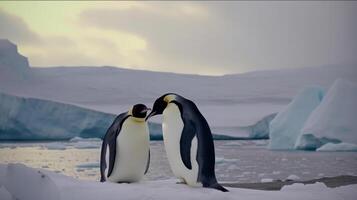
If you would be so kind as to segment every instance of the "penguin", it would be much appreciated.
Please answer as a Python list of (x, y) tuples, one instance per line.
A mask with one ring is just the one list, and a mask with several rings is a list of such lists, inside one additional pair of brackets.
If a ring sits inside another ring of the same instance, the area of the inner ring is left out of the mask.
[(147, 113), (150, 109), (142, 104), (136, 104), (127, 112), (122, 113), (118, 115), (112, 124), (108, 129), (103, 139), (101, 150), (100, 165), (101, 182), (105, 182), (107, 180), (111, 182), (122, 183), (138, 182), (148, 171), (150, 160), (149, 137), (149, 131), (147, 123), (145, 119)]
[(182, 181), (190, 186), (199, 187), (204, 187), (213, 188), (225, 192), (229, 191), (217, 182), (215, 174), (215, 152), (212, 134), (209, 126), (206, 120), (197, 107), (194, 102), (179, 95), (171, 92), (160, 97), (154, 102), (152, 111), (147, 117), (146, 119), (156, 115), (163, 114), (163, 121), (162, 125), (164, 144), (170, 166), (174, 175)]

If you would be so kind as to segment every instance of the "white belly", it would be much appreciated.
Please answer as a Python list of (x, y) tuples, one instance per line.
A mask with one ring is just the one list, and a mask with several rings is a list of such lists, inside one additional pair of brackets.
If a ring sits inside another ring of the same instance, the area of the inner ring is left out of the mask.
[(198, 171), (198, 164), (196, 159), (197, 151), (197, 139), (198, 138), (194, 137), (191, 144), (191, 162), (192, 168), (191, 170), (185, 167), (184, 163), (182, 161), (180, 151), (180, 141), (181, 135), (184, 125), (181, 116), (180, 111), (176, 104), (170, 102), (167, 107), (163, 113), (163, 126), (162, 124), (163, 132), (163, 136), (165, 148), (170, 166), (174, 174), (177, 178), (181, 179), (188, 184), (192, 186), (198, 186), (201, 184), (197, 183)]
[(134, 118), (130, 117), (123, 123), (120, 133), (117, 138), (117, 151), (114, 165), (113, 170), (108, 180), (112, 182), (132, 182), (139, 181), (143, 176), (145, 172), (147, 165), (149, 149), (149, 132), (148, 127), (146, 122), (140, 121), (136, 121)]

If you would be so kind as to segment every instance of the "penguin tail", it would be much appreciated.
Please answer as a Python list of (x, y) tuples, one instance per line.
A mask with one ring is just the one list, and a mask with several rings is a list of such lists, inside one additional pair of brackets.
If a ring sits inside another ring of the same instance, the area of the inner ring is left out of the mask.
[(229, 190), (228, 190), (218, 183), (217, 182), (213, 184), (208, 187), (211, 188), (219, 190), (223, 192), (229, 192)]

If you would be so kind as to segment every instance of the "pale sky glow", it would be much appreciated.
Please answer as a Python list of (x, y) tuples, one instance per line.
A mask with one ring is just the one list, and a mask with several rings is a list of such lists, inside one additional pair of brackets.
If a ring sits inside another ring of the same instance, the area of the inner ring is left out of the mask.
[(138, 2), (73, 2), (69, 1), (61, 2), (6, 2), (0, 1), (0, 38), (6, 38), (16, 43), (21, 53), (28, 57), (32, 66), (101, 66), (106, 65), (137, 69), (186, 73), (216, 75), (259, 70), (330, 65), (357, 65), (357, 23), (357, 2), (299, 2), (295, 1), (281, 2)]

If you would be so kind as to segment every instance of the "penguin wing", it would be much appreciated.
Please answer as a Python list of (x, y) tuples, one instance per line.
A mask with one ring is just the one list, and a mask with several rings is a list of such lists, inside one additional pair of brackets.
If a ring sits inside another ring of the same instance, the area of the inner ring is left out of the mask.
[(148, 152), (148, 156), (147, 165), (144, 173), (145, 175), (148, 171), (150, 163), (150, 148)]
[(100, 171), (101, 175), (100, 182), (104, 182), (106, 180), (105, 175), (105, 170), (107, 167), (107, 165), (105, 157), (106, 157), (107, 143), (105, 137), (104, 137), (101, 148), (101, 154), (100, 167)]
[(192, 169), (191, 160), (191, 144), (194, 137), (196, 133), (196, 128), (194, 124), (190, 119), (186, 119), (185, 121), (184, 119), (184, 125), (181, 136), (180, 141), (180, 150), (181, 158), (184, 164), (188, 169)]
[(107, 166), (106, 160), (107, 146), (109, 146), (109, 167), (107, 176), (108, 178), (111, 174), (114, 166), (116, 155), (116, 139), (119, 134), (120, 133), (123, 122), (129, 117), (128, 113), (122, 113), (117, 117), (107, 131), (104, 137), (102, 146), (101, 155), (101, 163), (100, 167), (101, 173), (101, 182), (105, 181), (105, 176), (104, 172)]

